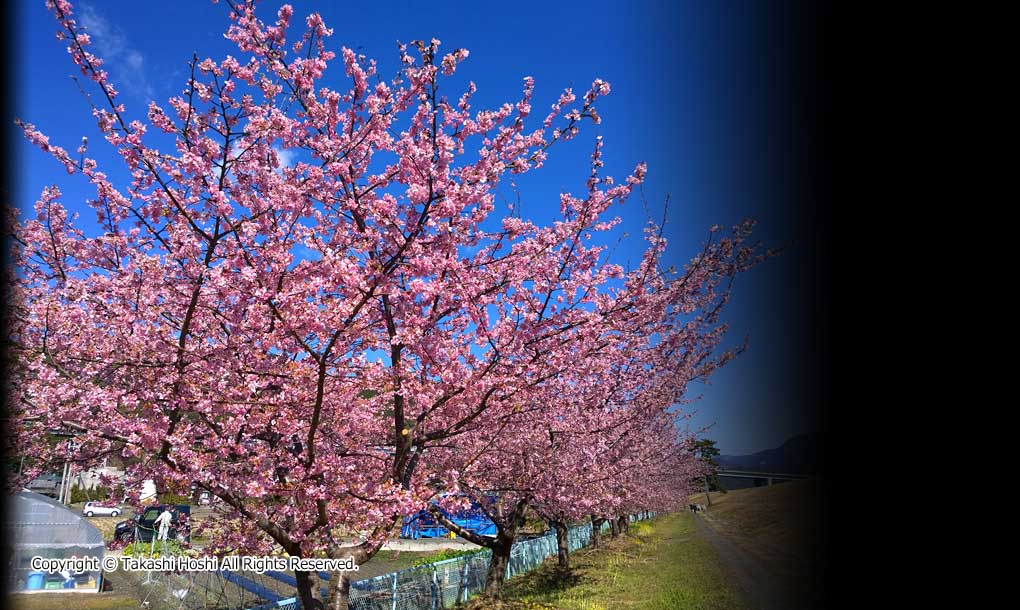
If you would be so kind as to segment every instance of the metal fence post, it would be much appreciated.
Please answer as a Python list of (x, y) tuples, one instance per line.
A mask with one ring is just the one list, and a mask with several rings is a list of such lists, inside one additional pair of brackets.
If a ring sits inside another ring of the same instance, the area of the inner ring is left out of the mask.
[(432, 610), (439, 610), (439, 590), (437, 568), (433, 563), (432, 568)]

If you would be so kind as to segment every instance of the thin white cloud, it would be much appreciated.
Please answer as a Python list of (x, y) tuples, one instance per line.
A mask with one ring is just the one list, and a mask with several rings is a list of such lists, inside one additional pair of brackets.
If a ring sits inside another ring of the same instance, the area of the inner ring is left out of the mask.
[(290, 150), (273, 147), (280, 162), (281, 168), (293, 166), (295, 162), (295, 153)]
[(126, 35), (118, 28), (97, 12), (91, 4), (79, 4), (76, 19), (90, 36), (96, 53), (106, 63), (106, 67), (110, 72), (112, 82), (117, 89), (143, 99), (147, 102), (155, 98), (155, 91), (148, 79), (144, 55), (138, 50), (132, 47)]
[[(297, 153), (293, 150), (287, 149), (283, 149), (277, 146), (273, 146), (272, 150), (275, 154), (279, 162), (280, 167), (275, 170), (282, 174), (283, 168), (294, 166), (297, 161)], [(236, 160), (242, 154), (242, 149), (239, 143), (235, 139), (231, 144), (227, 154), (229, 159)]]
[(297, 161), (297, 155), (295, 150), (285, 149), (275, 146), (271, 148), (275, 153), (279, 162), (280, 166), (274, 170), (279, 175), (284, 175), (283, 169), (290, 167), (293, 167)]
[(139, 52), (133, 50), (126, 56), (126, 62), (128, 66), (135, 70), (141, 70), (143, 66), (144, 58)]

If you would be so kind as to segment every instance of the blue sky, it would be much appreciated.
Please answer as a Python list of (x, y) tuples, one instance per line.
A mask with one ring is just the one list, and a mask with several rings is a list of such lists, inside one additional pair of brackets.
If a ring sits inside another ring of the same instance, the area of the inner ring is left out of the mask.
[[(294, 35), (307, 12), (318, 11), (335, 31), (330, 47), (348, 46), (379, 61), (381, 74), (388, 78), (397, 68), (396, 41), (438, 38), (446, 51), (465, 46), (472, 54), (458, 70), (458, 83), (476, 82), (475, 109), (517, 100), (525, 75), (537, 80), (533, 103), (537, 122), (566, 85), (581, 94), (596, 76), (612, 83), (612, 94), (598, 105), (603, 125), (586, 125), (578, 139), (552, 150), (546, 167), (519, 180), (525, 215), (540, 218), (557, 209), (559, 191), (582, 191), (595, 134), (604, 136), (605, 172), (621, 180), (640, 160), (649, 163), (645, 195), (657, 218), (667, 192), (671, 197), (667, 230), (673, 262), (680, 266), (697, 251), (712, 224), (731, 225), (748, 216), (758, 219), (758, 236), (770, 245), (799, 240), (780, 257), (738, 279), (726, 318), (731, 324), (730, 344), (749, 338), (750, 349), (696, 391), (703, 394), (694, 423), (713, 426), (710, 433), (724, 453), (739, 454), (771, 448), (812, 426), (805, 387), (814, 357), (805, 338), (811, 313), (803, 296), (811, 262), (812, 223), (795, 204), (808, 188), (797, 161), (797, 147), (807, 136), (791, 75), (785, 68), (786, 32), (779, 17), (765, 15), (749, 2), (428, 3), (424, 2), (295, 2)], [(182, 89), (193, 50), (202, 58), (241, 54), (221, 36), (227, 24), (226, 6), (205, 0), (153, 3), (96, 0), (75, 5), (81, 22), (87, 24), (131, 117), (143, 118), (148, 99), (162, 102)], [(83, 135), (90, 137), (90, 157), (113, 158), (95, 128), (87, 103), (69, 77), (76, 70), (54, 33), (57, 25), (39, 0), (24, 4), (17, 15), (19, 56), (15, 108), (18, 117), (36, 125), (56, 143), (73, 152)], [(53, 160), (21, 140), (11, 144), (18, 158), (19, 206), (30, 206), (44, 186), (55, 182), (65, 191), (65, 204), (91, 215), (82, 199), (90, 194), (78, 176), (69, 179)], [(620, 265), (639, 261), (644, 213), (637, 197), (620, 210), (632, 239), (613, 256)], [(259, 5), (263, 18), (271, 18), (281, 3), (268, 0)], [(341, 65), (326, 73), (341, 86)]]

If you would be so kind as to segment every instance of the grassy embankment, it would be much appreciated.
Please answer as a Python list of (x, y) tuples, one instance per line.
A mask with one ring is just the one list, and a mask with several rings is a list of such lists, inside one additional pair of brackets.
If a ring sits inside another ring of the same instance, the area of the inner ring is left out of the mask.
[(490, 609), (497, 610), (616, 610), (742, 610), (743, 603), (710, 544), (698, 535), (692, 516), (688, 512), (661, 516), (653, 521), (632, 524), (630, 534), (613, 540), (605, 537), (600, 549), (584, 549), (571, 554), (572, 569), (566, 573), (559, 572), (553, 557), (537, 570), (509, 581), (503, 603), (480, 598), (473, 600), (466, 606), (472, 610)]
[[(771, 486), (735, 490), (724, 494), (712, 492), (712, 504), (705, 517), (707, 523), (730, 540), (737, 548), (768, 568), (778, 586), (792, 592), (811, 595), (810, 590), (821, 576), (819, 560), (823, 534), (820, 517), (821, 483), (815, 479), (781, 483)], [(690, 498), (692, 502), (707, 504), (703, 493)]]

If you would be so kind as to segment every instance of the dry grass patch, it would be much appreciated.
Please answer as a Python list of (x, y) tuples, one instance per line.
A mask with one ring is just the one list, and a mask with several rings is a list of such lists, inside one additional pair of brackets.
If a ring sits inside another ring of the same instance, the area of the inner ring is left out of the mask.
[(56, 609), (67, 610), (139, 610), (139, 601), (135, 597), (122, 593), (107, 592), (91, 593), (66, 593), (59, 593), (10, 594), (7, 598), (8, 602), (7, 607), (13, 610), (52, 610)]

